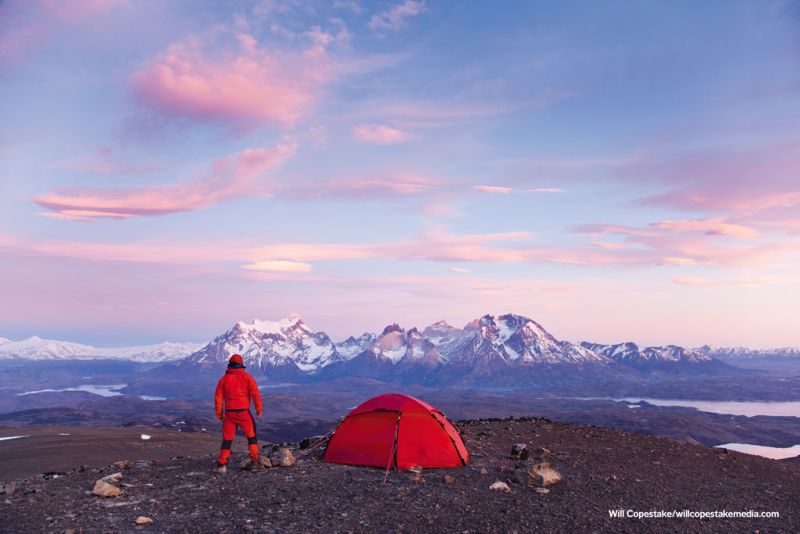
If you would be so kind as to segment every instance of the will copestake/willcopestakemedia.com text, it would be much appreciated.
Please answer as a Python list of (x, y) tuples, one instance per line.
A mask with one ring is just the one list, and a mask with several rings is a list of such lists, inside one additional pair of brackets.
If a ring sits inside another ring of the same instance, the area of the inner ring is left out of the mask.
[(724, 510), (706, 511), (684, 510), (652, 510), (642, 511), (626, 509), (617, 509), (608, 511), (610, 518), (633, 518), (637, 519), (648, 518), (664, 518), (668, 519), (681, 518), (701, 519), (720, 518), (779, 518), (779, 512), (775, 511), (758, 511), (754, 510), (732, 511)]

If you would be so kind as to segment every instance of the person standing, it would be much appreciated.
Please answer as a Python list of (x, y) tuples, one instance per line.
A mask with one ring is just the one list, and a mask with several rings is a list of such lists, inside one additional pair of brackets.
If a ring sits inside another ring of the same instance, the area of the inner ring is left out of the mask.
[(251, 469), (257, 469), (260, 465), (255, 421), (250, 410), (251, 400), (257, 416), (261, 417), (263, 408), (261, 395), (256, 381), (250, 374), (246, 372), (242, 357), (237, 353), (230, 357), (226, 372), (218, 382), (215, 393), (215, 410), (217, 418), (223, 423), (222, 431), (223, 437), (220, 453), (217, 460), (217, 471), (225, 474), (231, 451), (231, 446), (237, 427), (241, 428), (248, 440), (248, 445)]

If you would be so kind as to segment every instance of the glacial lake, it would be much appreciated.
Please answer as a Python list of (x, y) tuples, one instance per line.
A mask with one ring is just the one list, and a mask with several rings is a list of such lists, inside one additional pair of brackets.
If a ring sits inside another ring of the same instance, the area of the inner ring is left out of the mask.
[(696, 408), (701, 411), (720, 414), (752, 416), (783, 416), (800, 417), (800, 401), (780, 402), (742, 401), (718, 401), (663, 399), (625, 397), (623, 398), (614, 398), (609, 400), (630, 402), (634, 405), (638, 405), (643, 401), (653, 405), (666, 407), (670, 406)]
[[(124, 395), (119, 391), (127, 386), (127, 384), (98, 385), (92, 384), (84, 384), (79, 386), (71, 387), (60, 389), (47, 389), (24, 392), (18, 394), (19, 396), (53, 392), (85, 392), (105, 397), (110, 397)], [(146, 395), (133, 395), (145, 400), (166, 400), (166, 397), (162, 397)]]
[(748, 454), (755, 455), (778, 460), (800, 456), (800, 444), (789, 447), (782, 448), (748, 444), (736, 443), (726, 443), (715, 447), (723, 448)]

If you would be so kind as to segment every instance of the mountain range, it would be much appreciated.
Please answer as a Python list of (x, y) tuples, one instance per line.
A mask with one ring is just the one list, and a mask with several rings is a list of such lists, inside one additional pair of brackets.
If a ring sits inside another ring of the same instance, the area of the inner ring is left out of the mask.
[[(325, 332), (312, 330), (297, 313), (278, 321), (241, 321), (206, 344), (166, 343), (150, 346), (108, 349), (34, 337), (17, 342), (0, 338), (0, 357), (46, 360), (69, 359), (114, 359), (160, 363), (150, 374), (154, 377), (201, 375), (217, 375), (232, 353), (241, 353), (250, 372), (273, 381), (312, 381), (351, 377), (431, 384), (470, 383), (514, 384), (538, 379), (556, 372), (612, 373), (719, 369), (725, 365), (716, 358), (746, 357), (747, 349), (728, 349), (705, 346), (695, 349), (671, 345), (644, 348), (634, 343), (604, 344), (587, 342), (575, 343), (557, 339), (540, 324), (527, 317), (510, 313), (498, 316), (484, 315), (459, 328), (441, 320), (420, 330), (416, 328), (405, 329), (397, 324), (388, 325), (378, 335), (368, 332), (336, 342)], [(782, 355), (800, 354), (784, 348)]]
[(143, 363), (172, 361), (184, 358), (202, 347), (201, 343), (181, 343), (165, 342), (153, 345), (118, 348), (101, 348), (72, 342), (44, 339), (36, 336), (19, 341), (13, 341), (9, 339), (0, 337), (0, 359), (58, 360), (123, 360)]

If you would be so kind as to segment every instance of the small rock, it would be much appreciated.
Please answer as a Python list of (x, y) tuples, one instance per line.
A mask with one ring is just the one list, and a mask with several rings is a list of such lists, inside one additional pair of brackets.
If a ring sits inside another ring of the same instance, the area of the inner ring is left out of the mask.
[(288, 467), (292, 466), (296, 463), (296, 459), (289, 448), (284, 447), (277, 450), (278, 451), (274, 451), (268, 456), (272, 466)]
[(65, 534), (75, 534), (75, 529), (71, 528), (67, 529), (66, 528)]
[(115, 484), (121, 481), (123, 477), (122, 473), (121, 472), (117, 472), (106, 476), (101, 478), (101, 480), (109, 484)]
[(262, 455), (262, 456), (259, 457), (259, 461), (261, 465), (263, 468), (268, 469), (272, 467), (272, 463), (268, 457)]
[(513, 444), (511, 451), (511, 456), (515, 459), (522, 460), (526, 460), (529, 456), (529, 451), (526, 444), (523, 443)]
[(140, 525), (152, 523), (153, 522), (152, 518), (145, 516), (138, 516), (135, 521), (135, 523)]
[(132, 466), (131, 462), (128, 460), (119, 460), (121, 461), (114, 462), (112, 465), (117, 469), (122, 470), (126, 470), (131, 468)]
[(101, 479), (96, 481), (92, 493), (98, 496), (105, 497), (115, 497), (121, 494), (122, 492), (119, 488)]
[(551, 451), (549, 449), (542, 447), (538, 447), (533, 454), (534, 458), (539, 462), (544, 462), (548, 461), (551, 455)]
[(538, 493), (543, 494), (547, 494), (551, 491), (549, 489), (541, 487), (538, 487), (534, 490)]
[(12, 481), (4, 484), (0, 484), (0, 495), (6, 495), (8, 496), (13, 495), (16, 489), (16, 481)]
[(545, 487), (557, 483), (561, 480), (561, 475), (555, 470), (549, 466), (549, 463), (543, 462), (532, 466), (528, 472), (530, 476), (529, 484), (541, 487)]
[(479, 473), (482, 475), (488, 475), (488, 470), (486, 468), (482, 467)]
[(455, 477), (448, 475), (444, 474), (442, 478), (443, 482), (447, 485), (451, 485), (455, 483)]
[(504, 492), (511, 493), (511, 490), (509, 486), (504, 482), (500, 481), (496, 481), (489, 486), (489, 489), (495, 491), (500, 491)]
[(143, 440), (150, 440), (151, 438), (151, 436), (147, 434), (141, 434), (140, 439)]

